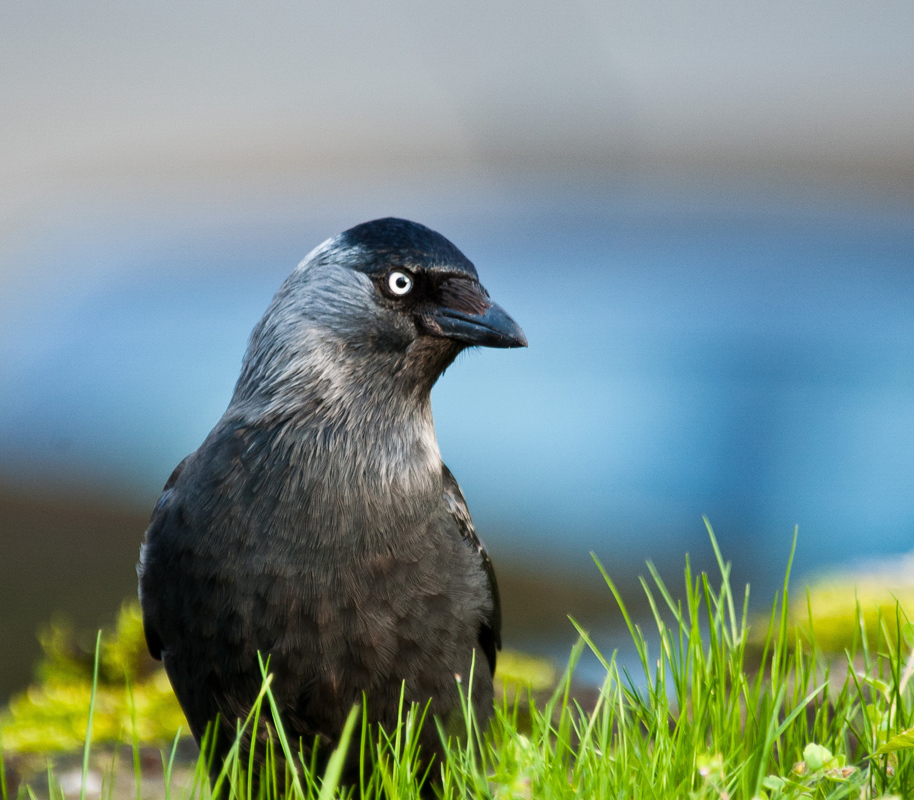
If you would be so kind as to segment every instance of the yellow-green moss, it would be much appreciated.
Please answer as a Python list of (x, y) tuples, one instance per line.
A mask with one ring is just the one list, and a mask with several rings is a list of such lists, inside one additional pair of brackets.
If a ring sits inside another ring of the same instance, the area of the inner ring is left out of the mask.
[[(44, 654), (37, 668), (38, 682), (11, 699), (7, 710), (0, 715), (0, 733), (5, 750), (24, 753), (69, 751), (82, 747), (87, 727), (94, 660), (94, 636), (88, 642), (65, 623), (58, 621), (41, 630), (39, 637)], [(135, 601), (123, 604), (113, 630), (103, 633), (92, 737), (94, 742), (132, 741), (134, 734), (142, 743), (164, 743), (172, 740), (180, 727), (187, 732), (188, 727), (163, 669), (147, 655), (139, 606)]]
[(914, 616), (914, 586), (888, 575), (844, 574), (819, 579), (808, 587), (808, 602), (805, 594), (792, 602), (790, 612), (791, 626), (808, 638), (813, 635), (818, 646), (824, 651), (841, 652), (852, 649), (856, 635), (859, 643), (858, 615), (862, 617), (870, 646), (875, 646), (878, 629), (883, 628), (882, 641), (898, 642), (899, 631), (904, 638), (910, 638), (911, 627), (908, 623)]
[(558, 674), (554, 665), (550, 660), (513, 650), (505, 650), (498, 654), (496, 673), (496, 682), (503, 689), (528, 688), (535, 692), (550, 690), (557, 684)]

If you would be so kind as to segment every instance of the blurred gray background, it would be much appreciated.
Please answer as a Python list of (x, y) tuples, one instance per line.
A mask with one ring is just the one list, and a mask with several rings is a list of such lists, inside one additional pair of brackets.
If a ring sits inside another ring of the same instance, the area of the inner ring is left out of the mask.
[(782, 578), (796, 524), (798, 577), (868, 558), (892, 558), (914, 546), (914, 6), (907, 2), (674, 2), (670, 0), (544, 3), (124, 3), (44, 1), (0, 4), (0, 642), (0, 698), (27, 683), (37, 650), (35, 627), (60, 611), (84, 626), (111, 620), (121, 599), (136, 591), (133, 564), (151, 506), (173, 466), (199, 444), (228, 401), (249, 332), (286, 274), (318, 242), (361, 221), (390, 214), (415, 219), (449, 236), (476, 264), (484, 283), (529, 334), (529, 351), (469, 353), (447, 372), (433, 394), (442, 454), (460, 481), (498, 568), (506, 601), (506, 644), (561, 656), (575, 636), (564, 615), (579, 615), (612, 645), (618, 620), (588, 553), (594, 551), (627, 590), (650, 558), (675, 581), (687, 553), (708, 566), (710, 549), (701, 516), (708, 515), (739, 580), (765, 605)]

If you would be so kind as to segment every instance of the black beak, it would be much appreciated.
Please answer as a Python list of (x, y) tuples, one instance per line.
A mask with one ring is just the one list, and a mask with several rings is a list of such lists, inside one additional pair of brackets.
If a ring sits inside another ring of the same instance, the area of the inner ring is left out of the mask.
[(427, 333), (456, 341), (468, 346), (481, 346), (502, 348), (527, 347), (527, 339), (519, 325), (498, 305), (489, 300), (481, 286), (477, 283), (457, 277), (446, 282), (442, 287), (440, 304), (421, 313), (420, 320)]

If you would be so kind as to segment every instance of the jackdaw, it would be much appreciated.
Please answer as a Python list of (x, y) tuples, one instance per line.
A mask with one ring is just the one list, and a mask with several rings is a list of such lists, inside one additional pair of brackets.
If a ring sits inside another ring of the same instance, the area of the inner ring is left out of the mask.
[[(480, 721), (491, 715), (496, 652), (501, 647), (499, 594), (491, 561), (475, 530), (459, 485), (440, 457), (430, 403), (431, 386), (461, 351), (470, 346), (524, 347), (525, 333), (486, 293), (471, 262), (445, 237), (417, 223), (390, 218), (361, 224), (319, 245), (286, 279), (252, 334), (230, 405), (201, 446), (176, 467), (154, 509), (140, 555), (138, 571), (145, 632), (150, 654), (162, 661), (197, 742), (217, 717), (215, 754), (223, 760), (263, 683), (257, 654), (269, 660), (273, 692), (286, 733), (326, 757), (338, 739), (350, 708), (365, 699), (367, 719), (388, 726), (396, 725), (401, 698), (421, 705), (447, 725), (461, 714), (461, 688), (468, 690)], [(436, 725), (426, 724), (419, 742), (426, 760), (442, 751)], [(271, 724), (262, 719), (254, 751), (259, 760)]]

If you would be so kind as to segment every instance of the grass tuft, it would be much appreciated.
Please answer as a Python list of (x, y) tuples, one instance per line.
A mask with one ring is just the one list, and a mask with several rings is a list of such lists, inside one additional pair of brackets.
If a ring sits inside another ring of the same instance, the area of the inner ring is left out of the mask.
[[(733, 591), (731, 572), (708, 525), (717, 562), (715, 576), (694, 572), (687, 558), (680, 589), (669, 588), (651, 564), (642, 585), (652, 613), (646, 620), (635, 620), (603, 565), (594, 560), (621, 611), (639, 666), (631, 671), (620, 667), (615, 653), (603, 653), (587, 631), (575, 623), (581, 637), (559, 679), (536, 666), (534, 679), (504, 680), (488, 730), (479, 727), (468, 701), (464, 702), (462, 731), (426, 717), (425, 710), (401, 701), (400, 723), (392, 730), (377, 730), (353, 707), (341, 740), (323, 770), (276, 724), (266, 748), (266, 778), (254, 780), (255, 762), (242, 756), (241, 738), (257, 728), (260, 718), (278, 719), (267, 663), (260, 697), (246, 720), (239, 722), (238, 739), (210, 789), (211, 748), (205, 743), (195, 763), (181, 760), (177, 735), (162, 758), (164, 800), (209, 800), (214, 792), (230, 800), (328, 800), (339, 797), (384, 798), (534, 798), (611, 797), (769, 800), (909, 797), (914, 795), (914, 661), (914, 633), (901, 602), (879, 604), (875, 611), (858, 595), (842, 652), (834, 652), (830, 630), (824, 648), (817, 638), (817, 595), (809, 591), (801, 603), (792, 602), (789, 590), (790, 560), (783, 587), (765, 616), (750, 614), (748, 589)], [(139, 702), (134, 680), (104, 636), (96, 642), (94, 676), (85, 719), (81, 800), (85, 800), (90, 760), (112, 759), (104, 796), (113, 800), (141, 800), (151, 779), (139, 768), (146, 709)], [(115, 757), (92, 745), (114, 666), (128, 674), (124, 739), (133, 747), (133, 780), (124, 794), (118, 795)], [(587, 648), (598, 658), (606, 674), (598, 689), (582, 691), (574, 679), (575, 665)], [(421, 728), (437, 723), (447, 752), (444, 762), (425, 768), (418, 745)], [(42, 792), (37, 777), (18, 787), (18, 798), (64, 797), (55, 772), (50, 769)], [(343, 784), (348, 753), (359, 755), (357, 787)], [(8, 800), (7, 770), (0, 755), (0, 793)], [(518, 660), (502, 674), (517, 673)], [(462, 695), (470, 697), (471, 674)]]

